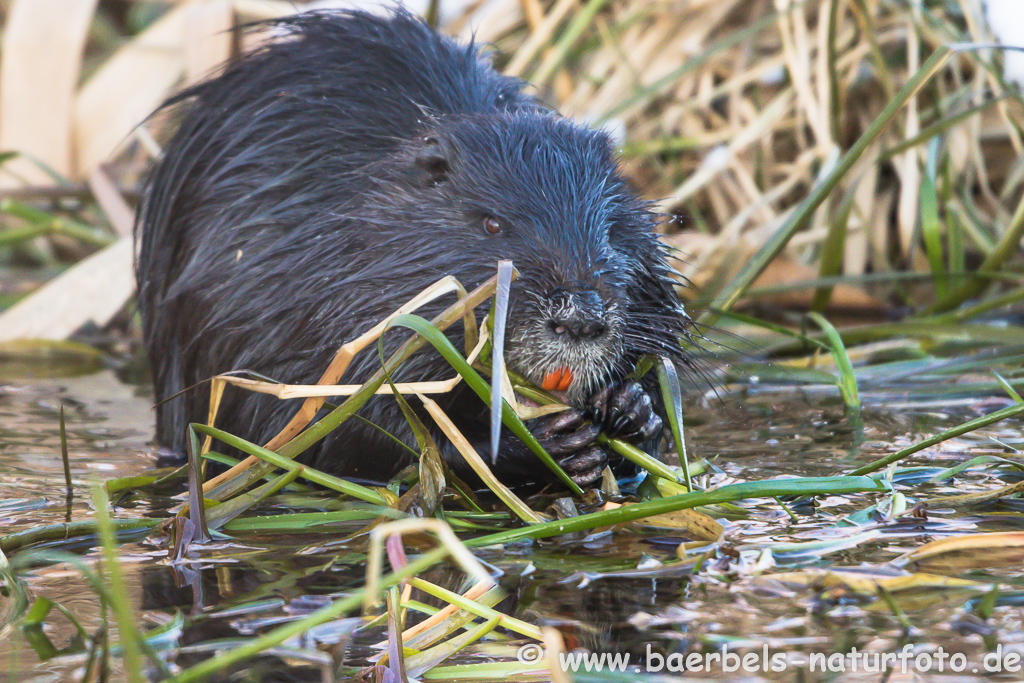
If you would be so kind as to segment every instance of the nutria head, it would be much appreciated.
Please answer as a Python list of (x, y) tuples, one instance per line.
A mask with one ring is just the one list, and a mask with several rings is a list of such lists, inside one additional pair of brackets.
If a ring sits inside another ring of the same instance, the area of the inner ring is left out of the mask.
[(385, 253), (399, 247), (434, 277), (453, 273), (469, 288), (491, 275), (498, 259), (510, 259), (521, 274), (511, 288), (506, 344), (507, 366), (539, 385), (563, 390), (568, 401), (577, 404), (599, 387), (630, 372), (640, 354), (666, 354), (682, 359), (678, 338), (685, 333), (689, 321), (674, 292), (663, 250), (653, 231), (657, 217), (629, 189), (619, 171), (607, 136), (547, 112), (520, 109), (493, 114), (450, 117), (429, 122), (426, 132), (403, 145), (401, 152), (375, 171), (376, 180), (363, 208), (372, 218), (375, 245)]

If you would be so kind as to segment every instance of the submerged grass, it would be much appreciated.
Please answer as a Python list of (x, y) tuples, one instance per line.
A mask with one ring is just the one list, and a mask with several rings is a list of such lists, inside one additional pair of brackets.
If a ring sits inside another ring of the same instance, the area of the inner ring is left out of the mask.
[[(206, 680), (362, 609), (364, 625), (384, 616), (392, 636), (390, 664), (425, 680), (551, 678), (548, 662), (525, 664), (514, 657), (521, 638), (548, 643), (539, 627), (496, 608), (502, 596), (467, 550), (602, 533), (633, 534), (637, 520), (699, 542), (697, 551), (680, 542), (675, 570), (709, 575), (740, 546), (745, 520), (763, 503), (797, 519), (792, 509), (812, 497), (844, 496), (860, 508), (817, 540), (767, 542), (754, 550), (786, 563), (877, 542), (881, 520), (897, 523), (913, 514), (893, 482), (948, 479), (968, 468), (1023, 468), (1018, 458), (986, 458), (921, 472), (901, 461), (951, 438), (1024, 414), (1024, 330), (1014, 317), (992, 318), (1024, 300), (1020, 245), (1024, 232), (1024, 165), (985, 152), (982, 141), (994, 137), (1020, 156), (1022, 121), (1019, 96), (1005, 86), (991, 58), (952, 45), (981, 39), (952, 2), (910, 5), (837, 0), (790, 3), (781, 13), (762, 3), (724, 2), (720, 8), (590, 0), (579, 13), (548, 24), (521, 18), (523, 7), (545, 13), (541, 2), (507, 4), (512, 20), (485, 25), (481, 38), (524, 53), (511, 61), (570, 111), (605, 121), (619, 118), (634, 135), (665, 141), (656, 145), (625, 144), (630, 170), (671, 215), (685, 215), (695, 229), (666, 238), (694, 258), (681, 270), (705, 285), (700, 331), (724, 346), (751, 344), (775, 356), (772, 366), (737, 362), (730, 372), (839, 393), (852, 424), (868, 394), (909, 378), (923, 394), (1009, 397), (1010, 404), (861, 466), (837, 466), (836, 475), (722, 483), (708, 476), (714, 465), (686, 457), (680, 379), (674, 366), (649, 359), (667, 407), (667, 432), (682, 467), (671, 467), (617, 441), (609, 447), (647, 469), (647, 480), (633, 497), (620, 498), (611, 481), (601, 495), (580, 490), (544, 451), (516, 413), (512, 395), (501, 401), (502, 426), (519, 436), (561, 480), (572, 497), (522, 499), (496, 491), (498, 501), (482, 501), (445, 473), (423, 440), (424, 466), (386, 488), (363, 487), (294, 462), (296, 456), (351, 418), (412, 353), (431, 344), (485, 403), (493, 401), (485, 345), (460, 353), (442, 333), (447, 326), (470, 317), (493, 295), (494, 280), (460, 298), (431, 322), (404, 310), (380, 328), (404, 327), (415, 333), (371, 379), (314, 423), (324, 397), (308, 399), (306, 420), (270, 444), (254, 444), (206, 425), (192, 425), (196, 454), (218, 443), (254, 457), (204, 486), (195, 478), (191, 501), (172, 519), (110, 519), (105, 494), (96, 495), (94, 519), (26, 530), (0, 537), (0, 549), (16, 561), (0, 568), (7, 589), (18, 594), (30, 547), (98, 543), (103, 549), (104, 579), (95, 578), (101, 602), (112, 613), (120, 643), (77, 627), (89, 655), (86, 677), (101, 678), (92, 662), (119, 657), (129, 680), (141, 680), (145, 658), (158, 678), (182, 683)], [(367, 580), (306, 616), (294, 616), (193, 665), (174, 671), (148, 644), (165, 631), (140, 627), (129, 604), (115, 544), (151, 530), (154, 538), (174, 537), (172, 563), (208, 552), (178, 520), (201, 505), (214, 542), (257, 533), (329, 532), (342, 534), (341, 546), (371, 567)], [(4, 200), (0, 208), (16, 221), (0, 235), (0, 250), (52, 233), (96, 247), (107, 240), (71, 218)], [(1019, 559), (1019, 537), (1000, 536), (924, 546), (903, 556), (900, 563), (942, 568), (974, 552), (981, 563)], [(951, 586), (921, 572), (858, 583), (855, 576), (832, 572), (827, 579), (877, 598), (909, 629), (897, 595), (906, 588), (946, 590)], [(763, 278), (780, 261), (798, 275), (817, 334), (800, 330), (801, 318), (771, 303), (785, 288)], [(896, 301), (909, 312), (902, 320), (842, 325), (837, 313), (847, 301), (843, 288), (871, 289), (870, 305), (886, 313)], [(405, 627), (406, 610), (422, 607), (411, 586), (444, 603), (428, 637)], [(461, 593), (438, 586), (424, 576), (453, 556), (476, 582)], [(53, 606), (21, 598), (15, 609), (25, 631), (39, 630)], [(1021, 487), (1013, 485), (940, 503), (967, 507), (1021, 497)], [(443, 665), (452, 655), (482, 647), (502, 648), (498, 663)], [(679, 63), (656, 57), (657, 48), (690, 42), (706, 46)], [(389, 525), (394, 519), (438, 533), (429, 546)], [(107, 482), (107, 492), (126, 492), (169, 483), (156, 479)], [(778, 582), (826, 581), (811, 571), (772, 574)], [(551, 28), (546, 40), (530, 44), (529, 25)], [(989, 613), (997, 590), (977, 581), (966, 588), (989, 591)], [(734, 309), (769, 306), (764, 319)], [(975, 381), (948, 386), (948, 378), (968, 373)], [(523, 395), (543, 400), (543, 391), (522, 387)], [(644, 46), (627, 55), (616, 41)], [(418, 509), (432, 518), (414, 522)], [(394, 571), (383, 573), (384, 553)], [(645, 69), (629, 61), (650, 59)]]

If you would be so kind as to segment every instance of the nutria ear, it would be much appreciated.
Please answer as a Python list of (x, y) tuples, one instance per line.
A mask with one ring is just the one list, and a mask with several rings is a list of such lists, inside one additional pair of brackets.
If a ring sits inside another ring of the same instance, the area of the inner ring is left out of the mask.
[(444, 181), (449, 169), (448, 158), (442, 142), (437, 136), (427, 136), (422, 139), (422, 144), (416, 155), (415, 163), (430, 174), (432, 181), (436, 183)]

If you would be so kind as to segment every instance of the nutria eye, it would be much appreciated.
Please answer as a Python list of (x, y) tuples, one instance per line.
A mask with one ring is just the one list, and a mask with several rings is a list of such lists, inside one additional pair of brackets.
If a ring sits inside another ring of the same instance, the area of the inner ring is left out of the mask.
[(485, 216), (482, 223), (484, 230), (488, 233), (493, 235), (500, 234), (503, 229), (501, 222), (496, 218), (489, 216)]

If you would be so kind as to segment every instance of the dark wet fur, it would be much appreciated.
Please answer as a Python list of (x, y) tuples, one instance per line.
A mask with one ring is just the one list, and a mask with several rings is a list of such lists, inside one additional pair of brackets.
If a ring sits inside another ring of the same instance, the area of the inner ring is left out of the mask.
[[(289, 383), (316, 383), (336, 350), (443, 275), (453, 274), (469, 289), (492, 275), (498, 258), (510, 258), (523, 275), (512, 287), (507, 356), (510, 366), (541, 382), (547, 353), (564, 352), (588, 368), (568, 395), (573, 405), (585, 411), (589, 394), (624, 377), (643, 353), (665, 354), (685, 364), (677, 339), (690, 328), (672, 288), (672, 275), (653, 231), (655, 216), (625, 186), (606, 136), (551, 113), (522, 91), (522, 83), (494, 72), (473, 46), (462, 46), (440, 36), (403, 11), (383, 18), (357, 12), (309, 14), (274, 23), (290, 34), (168, 102), (182, 122), (150, 179), (137, 224), (139, 300), (158, 402), (218, 373), (246, 369)], [(301, 458), (319, 467), (354, 478), (383, 480), (411, 461), (409, 454), (373, 428), (352, 419)], [(228, 387), (217, 426), (261, 444), (280, 431), (298, 404)], [(599, 294), (595, 304), (613, 332), (586, 350), (567, 350), (542, 330), (560, 291), (578, 305), (581, 291)], [(157, 441), (184, 452), (187, 423), (206, 420), (208, 384), (159, 405)], [(438, 399), (467, 435), (486, 453), (488, 410), (474, 394), (462, 388)], [(498, 472), (510, 480), (545, 478), (536, 460), (515, 437), (504, 435)], [(393, 398), (375, 396), (360, 413), (413, 446), (415, 442)], [(398, 380), (446, 379), (454, 372), (431, 348), (402, 367)], [(359, 383), (381, 366), (375, 347), (359, 356), (341, 381)], [(480, 225), (488, 215), (501, 221), (502, 235), (489, 235)], [(464, 472), (455, 450), (438, 434), (447, 458)], [(386, 345), (392, 349), (407, 335), (392, 331)], [(460, 329), (448, 332), (457, 349), (463, 347)], [(451, 301), (420, 311), (426, 318)]]

